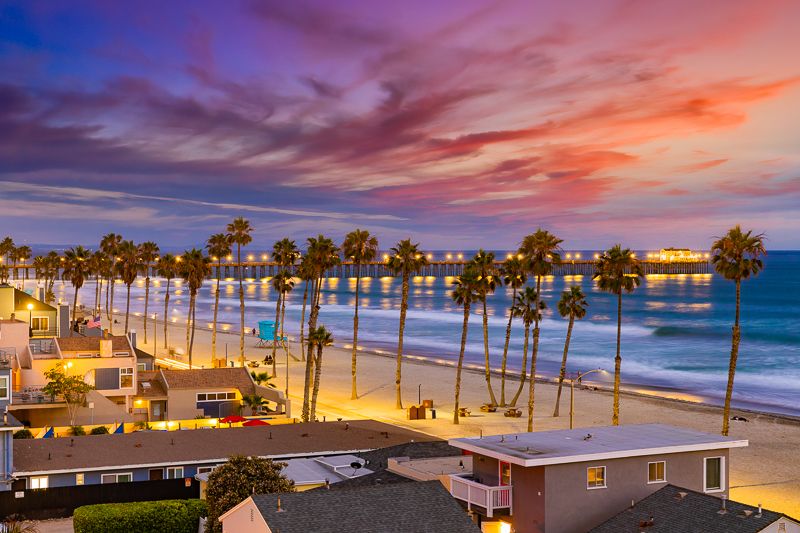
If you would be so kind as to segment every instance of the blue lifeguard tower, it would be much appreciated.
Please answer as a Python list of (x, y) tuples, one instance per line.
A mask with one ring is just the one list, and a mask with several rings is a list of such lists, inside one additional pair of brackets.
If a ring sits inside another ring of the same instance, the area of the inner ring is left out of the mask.
[(272, 347), (274, 342), (283, 343), (289, 338), (275, 333), (280, 324), (270, 320), (263, 320), (258, 322), (258, 334), (259, 340), (257, 344), (258, 347)]

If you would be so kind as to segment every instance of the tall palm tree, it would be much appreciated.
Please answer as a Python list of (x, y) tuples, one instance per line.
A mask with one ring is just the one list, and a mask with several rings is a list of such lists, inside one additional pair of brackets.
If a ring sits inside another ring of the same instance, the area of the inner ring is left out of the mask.
[[(273, 244), (273, 259), (281, 268), (285, 269), (292, 267), (300, 256), (300, 253), (296, 245), (294, 240), (285, 238)], [(272, 351), (273, 363), (273, 378), (276, 371), (275, 365), (279, 323), (278, 322), (281, 313), (281, 309), (285, 295), (283, 292), (278, 292), (276, 316), (276, 321), (274, 331)], [(291, 278), (291, 272), (286, 270), (286, 275)], [(279, 286), (285, 285), (285, 279), (279, 283)], [(284, 330), (282, 322), (279, 329)]]
[[(109, 272), (108, 281), (106, 291), (106, 315), (109, 321), (110, 326), (110, 330), (113, 334), (113, 306), (114, 290), (116, 271), (117, 254), (119, 245), (122, 241), (122, 236), (114, 233), (108, 233), (100, 240), (100, 250), (107, 255), (112, 264), (112, 267)], [(110, 304), (109, 301), (109, 294), (110, 296)]]
[[(31, 258), (32, 252), (31, 248), (27, 245), (23, 245), (15, 248), (15, 268), (17, 265), (17, 261), (20, 261), (24, 263)], [(27, 277), (27, 268), (22, 277), (22, 285), (23, 291), (25, 286), (25, 281)]]
[[(280, 330), (281, 342), (284, 348), (286, 361), (285, 378), (285, 391), (287, 399), (289, 394), (289, 358), (290, 354), (288, 342), (286, 339), (284, 326), (285, 322), (285, 314), (287, 294), (293, 290), (295, 284), (294, 279), (289, 271), (283, 271), (284, 275), (275, 278), (281, 280), (276, 289), (282, 296), (281, 301)], [(274, 365), (275, 358), (273, 356), (273, 373), (276, 373)], [(273, 285), (275, 288), (274, 280)]]
[(560, 299), (557, 305), (558, 312), (563, 317), (569, 317), (569, 319), (561, 365), (558, 384), (557, 395), (554, 410), (553, 417), (559, 417), (560, 400), (562, 392), (562, 386), (565, 378), (568, 353), (574, 323), (577, 318), (579, 320), (585, 317), (588, 304), (585, 296), (580, 286), (572, 286), (567, 290), (563, 291)]
[(763, 261), (759, 258), (767, 253), (764, 244), (765, 234), (753, 234), (752, 230), (743, 232), (740, 226), (736, 225), (723, 236), (718, 238), (712, 245), (712, 261), (716, 271), (726, 279), (735, 282), (735, 317), (732, 332), (732, 338), (727, 387), (723, 415), (722, 436), (728, 436), (730, 408), (739, 349), (740, 331), (741, 281), (750, 277), (758, 275), (763, 268)]
[(236, 244), (237, 254), (237, 265), (239, 284), (240, 316), (240, 357), (239, 355), (240, 362), (244, 367), (245, 355), (244, 351), (245, 319), (245, 309), (243, 283), (243, 274), (241, 260), (241, 248), (252, 242), (252, 235), (253, 229), (249, 221), (241, 217), (236, 217), (227, 227), (227, 232), (230, 237), (232, 244)]
[(93, 253), (89, 261), (91, 274), (93, 274), (95, 278), (95, 298), (93, 310), (93, 315), (98, 312), (99, 315), (100, 303), (100, 297), (102, 293), (101, 284), (102, 277), (104, 274), (104, 269), (106, 257), (102, 252), (98, 250)]
[(470, 314), (472, 304), (480, 300), (479, 283), (478, 276), (473, 265), (469, 265), (459, 277), (453, 282), (454, 288), (451, 293), (451, 297), (455, 303), (463, 307), (463, 314), (462, 332), (459, 357), (457, 365), (455, 388), (454, 414), (453, 423), (459, 425), (459, 404), (461, 384), (461, 378), (466, 345), (468, 334), (468, 325)]
[(116, 271), (122, 281), (126, 285), (127, 291), (126, 312), (125, 325), (124, 330), (126, 335), (128, 333), (130, 305), (130, 293), (132, 284), (134, 283), (140, 269), (141, 262), (138, 248), (133, 241), (121, 241), (117, 249), (117, 256), (118, 260), (115, 265)]
[(8, 255), (9, 259), (9, 266), (11, 269), (12, 278), (16, 280), (18, 277), (17, 269), (18, 257), (18, 249), (15, 245), (10, 251)]
[(145, 293), (143, 330), (144, 334), (144, 344), (148, 342), (147, 332), (150, 279), (150, 271), (151, 267), (159, 258), (160, 247), (154, 242), (148, 241), (140, 244), (138, 248), (140, 267), (145, 275)]
[[(66, 251), (63, 272), (63, 277), (69, 280), (75, 289), (74, 294), (72, 314), (72, 324), (76, 324), (76, 315), (78, 291), (83, 285), (90, 272), (89, 267), (90, 251), (82, 246), (77, 246)], [(73, 329), (70, 327), (70, 336), (72, 336)]]
[(491, 383), (491, 373), (488, 334), (488, 324), (487, 301), (488, 295), (494, 293), (499, 280), (499, 272), (495, 265), (495, 257), (494, 253), (480, 249), (471, 261), (470, 266), (474, 267), (477, 275), (478, 285), (478, 291), (481, 295), (482, 309), (482, 317), (485, 363), (485, 377), (491, 405), (497, 405), (496, 398)]
[(390, 255), (387, 266), (394, 274), (402, 276), (402, 291), (398, 340), (396, 375), (396, 409), (402, 409), (401, 382), (403, 339), (408, 304), (409, 286), (409, 277), (429, 263), (426, 257), (419, 249), (419, 244), (412, 243), (409, 238), (401, 241), (390, 250)]
[[(539, 309), (538, 303), (541, 297), (541, 278), (552, 273), (553, 264), (560, 262), (560, 245), (563, 241), (547, 231), (540, 228), (535, 232), (524, 237), (518, 252), (523, 255), (527, 263), (530, 274), (536, 277), (536, 303), (533, 309)], [(534, 394), (535, 390), (535, 374), (531, 372), (529, 384), (528, 419), (528, 431), (533, 431)], [(536, 364), (540, 331), (540, 324), (539, 313), (534, 313), (533, 343), (531, 357), (532, 366)]]
[(507, 362), (507, 358), (510, 341), (511, 332), (513, 317), (513, 308), (516, 298), (518, 290), (526, 284), (527, 280), (527, 268), (522, 259), (518, 256), (513, 256), (506, 259), (500, 269), (500, 275), (504, 285), (512, 288), (512, 296), (507, 325), (503, 353), (501, 364), (501, 393), (500, 406), (506, 406), (505, 389)]
[(617, 296), (617, 329), (612, 424), (619, 425), (619, 393), (621, 374), (621, 330), (622, 308), (622, 292), (632, 293), (640, 284), (643, 276), (643, 272), (639, 261), (630, 249), (622, 249), (621, 245), (617, 244), (602, 254), (596, 262), (593, 279), (597, 280), (597, 284), (599, 289)]
[(46, 285), (45, 298), (46, 303), (51, 303), (55, 301), (54, 286), (57, 277), (62, 264), (62, 259), (56, 251), (49, 251), (46, 257), (46, 273), (49, 281)]
[(181, 258), (180, 265), (180, 273), (187, 284), (190, 292), (190, 296), (189, 309), (187, 319), (187, 332), (186, 341), (189, 360), (189, 367), (192, 368), (192, 358), (196, 321), (196, 302), (197, 294), (202, 285), (205, 278), (209, 276), (211, 268), (209, 258), (203, 254), (202, 250), (194, 248), (191, 250), (185, 251)]
[(212, 260), (217, 263), (217, 271), (215, 291), (215, 296), (212, 327), (212, 366), (216, 367), (220, 366), (216, 355), (217, 327), (221, 272), (222, 258), (228, 256), (232, 251), (232, 243), (229, 234), (218, 233), (210, 236), (207, 241), (206, 248)]
[[(320, 309), (320, 302), (322, 282), (326, 271), (336, 265), (340, 263), (339, 249), (332, 240), (320, 234), (315, 238), (308, 238), (306, 259), (313, 278), (311, 305), (308, 325), (309, 337), (316, 328)], [(316, 362), (313, 353), (314, 346), (309, 341), (306, 362), (304, 389), (304, 400), (302, 414), (303, 421), (311, 421), (311, 388), (313, 384), (313, 372)]]
[[(524, 388), (524, 384), (528, 378), (527, 369), (528, 351), (531, 325), (537, 320), (541, 320), (542, 311), (546, 308), (545, 302), (539, 300), (537, 296), (535, 287), (524, 287), (516, 297), (512, 307), (512, 313), (513, 317), (522, 319), (524, 328), (523, 358), (521, 368), (520, 382), (517, 390), (509, 405), (515, 407), (518, 400)], [(536, 360), (531, 360), (531, 371), (529, 379), (535, 380)], [(533, 312), (538, 307), (538, 313)]]
[(306, 360), (304, 348), (305, 344), (304, 331), (305, 333), (305, 320), (307, 301), (309, 288), (314, 279), (314, 275), (313, 268), (308, 259), (308, 256), (303, 256), (297, 270), (298, 277), (304, 282), (303, 302), (301, 316), (300, 340), (301, 360), (304, 361)]
[(312, 397), (309, 417), (311, 421), (315, 420), (316, 407), (320, 385), (321, 377), (323, 347), (332, 345), (334, 341), (333, 335), (323, 325), (309, 331), (309, 345), (317, 348), (316, 352), (315, 372)]
[(165, 254), (159, 261), (157, 271), (158, 275), (166, 279), (166, 284), (164, 302), (164, 314), (163, 318), (164, 322), (164, 348), (168, 349), (168, 324), (169, 310), (170, 288), (170, 283), (172, 279), (179, 275), (179, 265), (182, 258), (169, 254)]
[(351, 400), (358, 400), (357, 385), (357, 362), (358, 328), (359, 294), (362, 264), (374, 261), (377, 254), (378, 246), (378, 240), (366, 230), (356, 229), (346, 235), (342, 247), (345, 258), (350, 259), (356, 268), (355, 301), (354, 306), (352, 351), (351, 362)]
[(283, 341), (284, 335), (284, 330), (282, 320), (282, 310), (285, 306), (284, 301), (286, 293), (292, 290), (294, 286), (292, 274), (287, 270), (282, 270), (272, 278), (271, 283), (273, 289), (277, 295), (277, 303), (273, 342), (272, 371), (272, 377), (276, 377), (276, 344), (280, 341), (284, 347), (287, 344)]
[(13, 240), (10, 236), (6, 236), (0, 243), (0, 258), (5, 257), (5, 261), (8, 265), (10, 258), (10, 253), (15, 249), (15, 244)]

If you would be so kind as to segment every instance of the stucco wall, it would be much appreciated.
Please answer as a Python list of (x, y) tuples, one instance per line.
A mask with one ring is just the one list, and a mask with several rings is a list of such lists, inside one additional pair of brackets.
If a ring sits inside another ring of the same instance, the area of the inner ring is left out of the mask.
[[(190, 419), (196, 416), (205, 414), (202, 408), (198, 407), (197, 397), (197, 393), (220, 392), (235, 392), (237, 397), (237, 401), (242, 398), (237, 389), (229, 388), (209, 388), (207, 389), (188, 389), (184, 390), (176, 389), (170, 389), (168, 392), (167, 415), (167, 419)], [(207, 414), (213, 417), (218, 416), (216, 412)], [(223, 416), (228, 414), (226, 410)], [(229, 400), (226, 402), (231, 402), (235, 400)], [(216, 404), (219, 402), (208, 402)]]
[(260, 512), (249, 497), (242, 505), (232, 512), (222, 521), (223, 529), (223, 533), (269, 533), (270, 531)]
[(472, 461), (473, 467), (473, 478), (484, 485), (493, 486), (499, 485), (499, 463), (497, 459), (481, 455), (475, 454)]

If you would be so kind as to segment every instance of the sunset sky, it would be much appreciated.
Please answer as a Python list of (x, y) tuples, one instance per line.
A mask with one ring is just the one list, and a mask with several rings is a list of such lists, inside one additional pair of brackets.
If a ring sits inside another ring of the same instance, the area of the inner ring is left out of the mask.
[(18, 243), (96, 243), (106, 231), (177, 246), (201, 243), (237, 215), (248, 217), (256, 228), (255, 241), (265, 245), (285, 236), (299, 239), (321, 232), (338, 239), (356, 226), (376, 232), (385, 244), (410, 236), (427, 248), (510, 248), (539, 225), (559, 235), (571, 249), (594, 249), (619, 242), (636, 248), (703, 247), (735, 222), (767, 234), (770, 248), (800, 249), (800, 2), (796, 1), (627, 1), (296, 1), (0, 2), (0, 234), (12, 234)]

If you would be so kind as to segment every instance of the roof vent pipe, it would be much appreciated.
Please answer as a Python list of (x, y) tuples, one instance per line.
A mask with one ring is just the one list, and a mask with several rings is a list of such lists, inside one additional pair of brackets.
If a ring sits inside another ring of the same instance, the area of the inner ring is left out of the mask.
[(762, 514), (762, 505), (760, 502), (758, 505), (758, 511), (756, 515), (757, 518), (761, 518)]
[(721, 500), (721, 509), (717, 512), (722, 515), (727, 513), (726, 506), (727, 495), (722, 495)]

